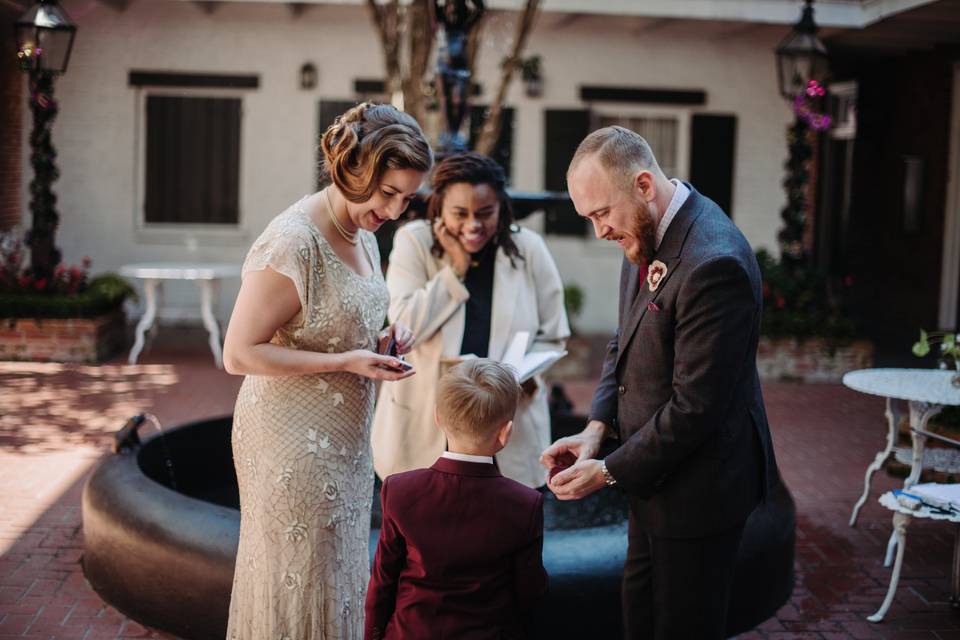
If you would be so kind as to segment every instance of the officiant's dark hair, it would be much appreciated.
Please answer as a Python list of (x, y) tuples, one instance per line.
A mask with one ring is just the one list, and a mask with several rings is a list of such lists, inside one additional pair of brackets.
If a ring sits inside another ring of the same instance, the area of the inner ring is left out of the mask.
[[(504, 171), (495, 160), (474, 151), (448, 155), (435, 166), (431, 180), (432, 191), (427, 206), (427, 218), (432, 221), (441, 215), (446, 189), (452, 185), (462, 183), (474, 185), (487, 184), (495, 191), (499, 205), (499, 215), (497, 233), (490, 241), (503, 248), (513, 267), (516, 267), (515, 260), (524, 260), (512, 237), (518, 229), (514, 223), (514, 215), (511, 201), (506, 192), (506, 180)], [(444, 249), (435, 236), (431, 251), (438, 259), (444, 255)]]
[(437, 390), (437, 413), (441, 426), (478, 443), (487, 442), (503, 424), (513, 419), (518, 406), (520, 390), (513, 367), (487, 358), (472, 358), (453, 366), (439, 380)]

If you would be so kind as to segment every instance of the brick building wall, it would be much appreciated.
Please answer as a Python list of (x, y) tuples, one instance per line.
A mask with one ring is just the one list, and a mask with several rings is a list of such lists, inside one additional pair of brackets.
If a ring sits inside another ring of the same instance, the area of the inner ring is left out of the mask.
[(0, 26), (7, 27), (0, 29), (0, 231), (6, 231), (20, 222), (23, 215), (23, 209), (20, 189), (22, 172), (21, 153), (23, 103), (26, 97), (23, 90), (23, 78), (15, 62), (16, 47), (13, 31), (9, 26), (19, 17), (20, 9), (5, 3), (0, 3)]

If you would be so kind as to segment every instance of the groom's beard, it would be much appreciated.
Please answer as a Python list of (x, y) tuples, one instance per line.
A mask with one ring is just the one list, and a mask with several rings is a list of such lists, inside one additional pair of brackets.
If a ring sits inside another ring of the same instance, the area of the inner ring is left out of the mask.
[(655, 251), (657, 226), (650, 206), (645, 202), (638, 200), (636, 202), (637, 210), (630, 233), (636, 240), (624, 249), (625, 256), (630, 262), (640, 265), (649, 265)]

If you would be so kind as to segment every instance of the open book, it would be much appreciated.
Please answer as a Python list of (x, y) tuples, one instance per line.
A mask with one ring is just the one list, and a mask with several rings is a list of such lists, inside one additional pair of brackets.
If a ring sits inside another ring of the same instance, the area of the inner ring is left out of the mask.
[(527, 352), (529, 340), (529, 332), (523, 331), (516, 333), (505, 353), (502, 362), (513, 366), (518, 374), (518, 382), (522, 383), (547, 369), (560, 359), (567, 355), (567, 351), (554, 350)]

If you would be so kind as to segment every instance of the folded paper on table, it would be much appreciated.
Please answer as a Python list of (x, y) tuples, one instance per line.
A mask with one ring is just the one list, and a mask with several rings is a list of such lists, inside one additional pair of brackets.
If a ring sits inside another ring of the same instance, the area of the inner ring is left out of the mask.
[(960, 484), (925, 483), (912, 486), (904, 491), (916, 495), (924, 500), (928, 504), (948, 510), (953, 509), (960, 510)]

